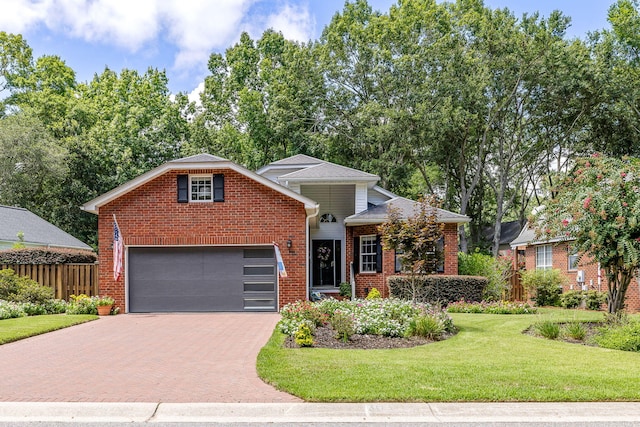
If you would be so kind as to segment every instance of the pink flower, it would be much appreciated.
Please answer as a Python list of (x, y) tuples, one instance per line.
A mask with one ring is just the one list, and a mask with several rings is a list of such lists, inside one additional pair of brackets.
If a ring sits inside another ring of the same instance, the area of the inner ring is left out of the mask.
[(621, 172), (620, 175), (622, 178), (626, 177), (627, 174), (625, 172)]
[(593, 158), (597, 158), (600, 157), (600, 154), (596, 152), (597, 153), (593, 153), (591, 157)]
[(627, 202), (623, 202), (622, 204), (625, 208), (626, 206), (627, 208), (628, 204)]
[(591, 197), (587, 197), (584, 201), (583, 204), (583, 208), (586, 209), (589, 207), (591, 201)]
[(565, 228), (569, 223), (569, 220), (568, 219), (564, 219), (563, 221), (562, 219), (562, 224)]
[(602, 179), (602, 175), (600, 174), (598, 174), (597, 177), (598, 180), (601, 180)]
[(591, 165), (589, 161), (588, 160), (585, 164), (585, 167), (589, 168), (590, 166), (591, 168)]

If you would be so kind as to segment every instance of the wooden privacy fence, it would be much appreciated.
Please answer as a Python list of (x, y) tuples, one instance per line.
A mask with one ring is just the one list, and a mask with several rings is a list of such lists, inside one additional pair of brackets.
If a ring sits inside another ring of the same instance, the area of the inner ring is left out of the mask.
[(526, 299), (524, 289), (521, 283), (521, 278), (519, 270), (512, 270), (510, 278), (511, 296), (511, 301), (525, 301)]
[(0, 269), (11, 269), (21, 276), (26, 276), (44, 286), (48, 286), (54, 290), (54, 297), (58, 299), (64, 299), (68, 301), (71, 295), (75, 295), (84, 294), (90, 296), (98, 295), (99, 291), (98, 280), (98, 263), (92, 264), (28, 264), (0, 265)]

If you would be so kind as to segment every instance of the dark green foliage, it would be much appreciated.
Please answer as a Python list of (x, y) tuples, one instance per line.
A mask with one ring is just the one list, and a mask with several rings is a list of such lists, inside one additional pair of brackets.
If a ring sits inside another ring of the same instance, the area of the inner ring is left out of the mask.
[(537, 306), (560, 306), (560, 295), (562, 291), (562, 286), (567, 280), (565, 276), (557, 269), (550, 270), (531, 270), (523, 272), (521, 276), (521, 281), (524, 288), (530, 294), (534, 293), (533, 300), (535, 300)]
[(81, 263), (93, 263), (97, 261), (97, 256), (94, 252), (65, 249), (41, 248), (24, 248), (20, 249), (13, 249), (0, 251), (0, 264), (58, 264)]
[(570, 290), (560, 295), (560, 305), (564, 308), (572, 309), (579, 307), (584, 299), (584, 292), (575, 290)]
[(560, 287), (545, 285), (541, 285), (536, 288), (536, 295), (533, 299), (535, 300), (537, 306), (560, 306), (560, 297), (562, 290)]
[(583, 323), (577, 322), (573, 322), (565, 325), (562, 332), (565, 336), (575, 340), (583, 341), (586, 336), (587, 331)]
[(607, 300), (607, 294), (603, 292), (599, 292), (595, 290), (590, 290), (586, 292), (586, 305), (587, 309), (592, 310), (597, 310), (595, 311), (601, 310), (602, 306)]
[(339, 295), (345, 297), (350, 298), (352, 297), (352, 293), (351, 284), (347, 282), (341, 282), (339, 288)]
[[(445, 304), (463, 300), (473, 302), (477, 302), (482, 300), (483, 292), (489, 280), (485, 277), (463, 276), (427, 275), (425, 276), (417, 276), (413, 279), (415, 282), (415, 302), (436, 304), (438, 303)], [(412, 283), (412, 278), (408, 276), (392, 276), (388, 278), (388, 284), (391, 296), (402, 299), (409, 300), (413, 300), (414, 287)]]

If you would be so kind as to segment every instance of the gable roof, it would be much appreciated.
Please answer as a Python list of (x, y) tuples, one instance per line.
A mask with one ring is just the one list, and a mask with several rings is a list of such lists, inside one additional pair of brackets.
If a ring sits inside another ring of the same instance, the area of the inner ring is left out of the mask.
[(13, 242), (18, 242), (17, 234), (21, 231), (24, 235), (24, 243), (28, 245), (32, 245), (90, 250), (93, 249), (86, 244), (35, 214), (26, 209), (18, 207), (13, 207), (0, 205), (0, 241)]
[[(379, 224), (383, 223), (387, 220), (389, 207), (392, 206), (400, 210), (402, 218), (407, 218), (415, 214), (419, 206), (419, 202), (414, 201), (403, 197), (396, 197), (379, 205), (371, 207), (364, 211), (350, 216), (345, 219), (345, 224), (349, 226), (371, 224)], [(455, 223), (457, 224), (470, 222), (470, 218), (465, 215), (458, 214), (442, 209), (437, 208), (437, 215), (438, 221), (442, 223)]]
[[(516, 239), (519, 235), (523, 227), (520, 226), (520, 220), (515, 220), (501, 223), (500, 245), (509, 244)], [(483, 238), (490, 242), (492, 241), (495, 233), (495, 226), (489, 226), (482, 229)]]
[(256, 173), (263, 174), (271, 170), (285, 169), (287, 171), (282, 175), (277, 176), (277, 180), (282, 183), (286, 182), (305, 183), (321, 183), (338, 182), (343, 183), (347, 181), (352, 182), (366, 182), (369, 188), (373, 188), (380, 179), (377, 175), (333, 163), (302, 154), (298, 154), (269, 164), (259, 169)]
[(530, 245), (555, 243), (563, 241), (571, 241), (575, 239), (569, 237), (561, 237), (550, 239), (544, 240), (536, 239), (535, 230), (529, 227), (529, 223), (526, 223), (517, 237), (510, 244), (511, 248), (515, 248), (518, 246), (526, 246)]
[(249, 170), (229, 160), (208, 154), (200, 154), (192, 156), (178, 159), (170, 161), (137, 177), (82, 205), (81, 209), (98, 215), (98, 208), (145, 184), (161, 175), (173, 170), (177, 170), (222, 169), (230, 169), (280, 193), (300, 202), (304, 204), (306, 210), (308, 215), (316, 215), (318, 210), (318, 204), (314, 201)]

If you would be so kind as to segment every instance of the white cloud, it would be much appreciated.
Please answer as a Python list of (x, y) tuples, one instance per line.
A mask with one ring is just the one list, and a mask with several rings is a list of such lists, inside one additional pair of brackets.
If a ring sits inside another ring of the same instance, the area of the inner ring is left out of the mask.
[(158, 39), (176, 46), (173, 68), (190, 74), (197, 67), (200, 73), (205, 69), (209, 53), (225, 49), (239, 39), (241, 30), (246, 30), (255, 38), (259, 38), (265, 29), (272, 28), (283, 33), (286, 38), (306, 42), (311, 38), (315, 28), (315, 22), (309, 11), (308, 0), (187, 0), (4, 0), (0, 17), (0, 29), (14, 33), (23, 33), (28, 41), (28, 31), (43, 26), (55, 33), (91, 42), (114, 46), (135, 53), (156, 49)]
[(272, 28), (283, 33), (285, 38), (303, 42), (307, 42), (311, 39), (315, 29), (315, 23), (309, 12), (308, 8), (300, 6), (294, 6), (286, 4), (279, 12), (268, 17), (266, 23), (266, 28)]
[(201, 105), (200, 96), (203, 91), (204, 93), (204, 90), (205, 84), (203, 80), (193, 91), (188, 94), (188, 99), (190, 102), (194, 102), (198, 105)]

